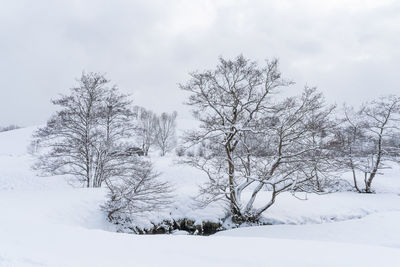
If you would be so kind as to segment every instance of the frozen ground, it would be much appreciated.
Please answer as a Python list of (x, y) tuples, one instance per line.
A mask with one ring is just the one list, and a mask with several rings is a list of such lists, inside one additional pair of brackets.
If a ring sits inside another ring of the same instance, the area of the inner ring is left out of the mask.
[[(32, 161), (26, 150), (33, 127), (0, 134), (0, 266), (50, 266), (54, 267), (127, 266), (398, 266), (400, 260), (400, 183), (399, 168), (388, 170), (387, 175), (376, 177), (376, 184), (379, 194), (363, 195), (352, 193), (338, 193), (320, 196), (308, 195), (308, 201), (301, 201), (287, 194), (279, 197), (277, 204), (264, 215), (277, 225), (236, 229), (219, 233), (210, 237), (171, 235), (143, 236), (115, 233), (113, 226), (107, 223), (99, 208), (104, 198), (105, 190), (91, 190), (71, 187), (62, 177), (45, 178), (36, 176), (30, 168)], [(173, 158), (155, 159), (157, 168), (163, 173), (162, 178), (173, 182), (177, 190), (176, 204), (168, 213), (154, 214), (152, 220), (166, 216), (199, 218), (216, 219), (224, 212), (218, 205), (204, 210), (197, 210), (191, 204), (191, 197), (197, 192), (193, 182), (201, 183), (202, 174), (185, 166), (175, 166)]]

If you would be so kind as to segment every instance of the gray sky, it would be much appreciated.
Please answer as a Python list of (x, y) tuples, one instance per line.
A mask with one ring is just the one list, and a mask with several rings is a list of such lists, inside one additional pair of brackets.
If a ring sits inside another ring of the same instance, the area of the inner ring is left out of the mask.
[(216, 65), (218, 56), (233, 57), (241, 53), (248, 57), (261, 62), (266, 58), (276, 57), (280, 59), (282, 73), (298, 84), (290, 89), (294, 94), (306, 84), (319, 87), (330, 101), (340, 103), (344, 101), (354, 104), (388, 93), (400, 93), (399, 79), (400, 61), (400, 1), (378, 0), (373, 1), (349, 0), (261, 1), (223, 0), (181, 1), (87, 0), (52, 1), (40, 0), (0, 0), (0, 125), (14, 123), (24, 125), (42, 124), (54, 110), (50, 100), (74, 85), (83, 70), (102, 72), (123, 90), (132, 94), (136, 104), (150, 108), (157, 112), (177, 110), (182, 118), (190, 117), (182, 103), (186, 97), (178, 88), (177, 83), (187, 81), (189, 71), (211, 68)]

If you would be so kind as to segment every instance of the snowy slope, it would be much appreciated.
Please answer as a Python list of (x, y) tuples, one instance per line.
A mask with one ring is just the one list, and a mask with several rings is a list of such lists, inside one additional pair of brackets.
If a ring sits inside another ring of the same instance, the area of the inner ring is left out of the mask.
[[(352, 193), (340, 193), (320, 196), (308, 195), (308, 201), (301, 201), (287, 194), (280, 195), (276, 205), (265, 214), (271, 222), (297, 224), (301, 225), (280, 225), (235, 229), (209, 237), (168, 235), (148, 236), (139, 236), (112, 232), (115, 228), (107, 222), (99, 207), (104, 201), (105, 189), (72, 188), (62, 177), (37, 177), (30, 167), (33, 161), (26, 149), (34, 127), (0, 133), (0, 267), (40, 266), (71, 267), (90, 266), (284, 266), (397, 266), (400, 261), (400, 198), (397, 189), (400, 184), (398, 177), (399, 169), (390, 170), (390, 175), (377, 177), (377, 181), (384, 177), (378, 186), (383, 193), (372, 195), (363, 195)], [(161, 178), (173, 182), (177, 190), (176, 204), (168, 212), (152, 215), (155, 219), (167, 216), (217, 219), (224, 211), (217, 205), (203, 210), (196, 209), (191, 201), (196, 192), (196, 183), (201, 183), (204, 178), (201, 173), (188, 167), (174, 164), (175, 157), (154, 158), (156, 167), (162, 172)]]
[(329, 241), (359, 244), (379, 245), (396, 248), (400, 248), (400, 233), (399, 229), (400, 215), (399, 211), (391, 212), (380, 212), (357, 219), (331, 223), (300, 225), (278, 225), (266, 226), (246, 227), (238, 229), (234, 229), (217, 233), (216, 236), (247, 237), (272, 238), (286, 239), (307, 240)]
[(32, 232), (28, 229), (22, 229), (17, 232), (5, 232), (0, 230), (1, 237), (6, 240), (7, 245), (2, 241), (0, 247), (0, 266), (48, 266), (61, 267), (94, 266), (98, 267), (121, 266), (209, 266), (316, 266), (375, 266), (396, 267), (400, 259), (399, 250), (390, 248), (347, 244), (265, 238), (241, 237), (205, 237), (183, 236), (140, 236), (112, 233), (96, 230), (89, 230), (77, 227), (71, 227), (54, 225), (44, 226)]

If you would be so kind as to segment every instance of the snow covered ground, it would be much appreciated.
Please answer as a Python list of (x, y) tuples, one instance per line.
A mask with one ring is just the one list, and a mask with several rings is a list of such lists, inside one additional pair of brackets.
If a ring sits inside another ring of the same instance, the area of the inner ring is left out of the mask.
[[(34, 127), (0, 133), (0, 266), (49, 266), (56, 267), (69, 266), (73, 267), (86, 266), (228, 266), (400, 266), (400, 171), (398, 167), (387, 171), (387, 175), (377, 177), (374, 185), (379, 193), (371, 195), (366, 195), (347, 192), (324, 195), (308, 195), (306, 201), (299, 200), (288, 194), (282, 194), (275, 205), (265, 214), (266, 218), (277, 225), (243, 228), (225, 231), (209, 237), (173, 235), (144, 236), (116, 233), (113, 225), (108, 224), (99, 206), (104, 202), (105, 189), (94, 189), (74, 188), (61, 177), (38, 177), (30, 168), (33, 160), (26, 150)], [(155, 165), (162, 173), (162, 178), (172, 182), (176, 189), (176, 203), (168, 213), (154, 214), (152, 220), (169, 215), (174, 218), (183, 217), (216, 220), (224, 211), (217, 206), (202, 210), (193, 207), (191, 198), (196, 192), (196, 183), (201, 183), (204, 178), (199, 172), (188, 167), (173, 164), (175, 157), (155, 158)]]

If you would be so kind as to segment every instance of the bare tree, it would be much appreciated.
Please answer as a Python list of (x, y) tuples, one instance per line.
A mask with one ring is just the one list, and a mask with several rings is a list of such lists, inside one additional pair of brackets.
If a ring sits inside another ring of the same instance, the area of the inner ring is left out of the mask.
[(334, 140), (332, 142), (332, 149), (337, 152), (336, 154), (335, 161), (343, 170), (345, 172), (349, 170), (352, 172), (353, 184), (355, 189), (360, 193), (362, 192), (357, 181), (357, 172), (362, 170), (363, 162), (368, 152), (364, 151), (368, 148), (363, 145), (366, 143), (365, 126), (361, 115), (352, 108), (346, 106), (344, 107), (345, 113), (345, 118), (342, 123), (336, 128)]
[[(387, 163), (398, 160), (400, 153), (399, 149), (393, 141), (394, 137), (400, 133), (400, 97), (393, 96), (388, 96), (366, 103), (357, 111), (347, 107), (345, 109), (345, 118), (340, 130), (336, 135), (336, 142), (339, 146), (340, 155), (339, 159), (342, 166), (351, 171), (353, 175), (354, 187), (359, 192), (372, 193), (372, 182), (382, 169), (388, 168)], [(359, 171), (363, 174), (364, 189), (361, 189), (357, 181), (357, 174)]]
[(238, 202), (236, 188), (235, 166), (233, 159), (234, 153), (239, 142), (238, 136), (242, 132), (253, 125), (257, 114), (267, 109), (268, 97), (273, 89), (291, 84), (281, 79), (277, 60), (268, 63), (264, 69), (240, 55), (233, 61), (221, 58), (216, 70), (210, 70), (202, 73), (196, 72), (192, 73), (190, 81), (180, 88), (191, 93), (187, 104), (193, 107), (193, 115), (201, 122), (201, 131), (193, 132), (187, 136), (187, 140), (192, 143), (208, 140), (213, 143), (218, 143), (216, 150), (227, 163), (227, 183), (225, 183), (225, 177), (223, 173), (213, 171), (221, 169), (223, 162), (214, 160), (211, 168), (203, 167), (206, 163), (198, 165), (193, 161), (194, 166), (199, 167), (205, 171), (210, 170), (207, 174), (210, 179), (210, 186), (214, 186), (212, 192), (224, 191), (226, 185), (229, 193), (225, 196), (229, 201), (231, 215), (236, 216), (241, 216), (241, 208)]
[(35, 167), (41, 170), (45, 174), (55, 175), (62, 174), (68, 174), (73, 176), (83, 183), (88, 187), (95, 187), (99, 185), (101, 177), (101, 172), (97, 165), (99, 156), (98, 147), (101, 140), (101, 133), (98, 126), (101, 122), (101, 117), (100, 115), (106, 91), (106, 86), (109, 81), (99, 74), (95, 73), (84, 73), (79, 80), (79, 86), (71, 89), (71, 94), (52, 101), (54, 105), (60, 106), (60, 110), (48, 120), (47, 125), (37, 131), (34, 135), (34, 142), (38, 148), (45, 148), (44, 153), (40, 154)]
[[(278, 88), (287, 86), (292, 83), (281, 78), (277, 60), (267, 61), (266, 67), (261, 67), (240, 55), (234, 60), (226, 60), (221, 58), (216, 70), (192, 73), (190, 81), (180, 88), (191, 93), (188, 103), (193, 107), (194, 115), (201, 123), (199, 130), (191, 132), (186, 136), (186, 140), (191, 146), (206, 141), (206, 151), (203, 157), (195, 156), (188, 158), (185, 162), (202, 170), (208, 175), (210, 181), (201, 188), (204, 203), (225, 199), (229, 204), (229, 210), (233, 220), (238, 222), (258, 220), (262, 213), (274, 203), (277, 195), (283, 191), (305, 189), (305, 184), (314, 181), (309, 171), (311, 165), (309, 159), (311, 153), (321, 149), (320, 144), (312, 143), (312, 134), (315, 127), (322, 127), (315, 122), (321, 123), (323, 117), (327, 120), (332, 108), (325, 109), (322, 95), (317, 93), (314, 89), (306, 89), (301, 97), (292, 97), (278, 103), (273, 103), (271, 96)], [(271, 199), (261, 207), (255, 208), (253, 203), (261, 191), (269, 191)], [(244, 201), (241, 194), (246, 190), (251, 190), (250, 200)]]
[(177, 111), (170, 114), (163, 112), (161, 116), (157, 117), (155, 126), (156, 130), (155, 137), (155, 141), (157, 145), (161, 151), (161, 156), (165, 156), (165, 154), (171, 150), (176, 144), (176, 123)]
[(135, 130), (136, 136), (140, 144), (145, 156), (147, 156), (151, 146), (155, 143), (156, 128), (156, 124), (157, 118), (155, 114), (151, 111), (144, 109), (146, 108), (136, 106), (135, 108), (134, 106)]
[(60, 106), (60, 110), (48, 121), (46, 126), (38, 130), (34, 135), (33, 143), (39, 148), (38, 155), (38, 160), (35, 167), (48, 175), (57, 175), (64, 174), (71, 175), (87, 187), (100, 187), (102, 183), (122, 173), (130, 172), (131, 162), (136, 160), (127, 152), (131, 146), (129, 140), (134, 132), (134, 126), (132, 120), (131, 102), (128, 96), (119, 93), (117, 87), (108, 87), (109, 81), (103, 75), (96, 73), (84, 73), (79, 80), (79, 86), (71, 89), (71, 94), (67, 96), (62, 96), (58, 99), (53, 101), (54, 104)]

